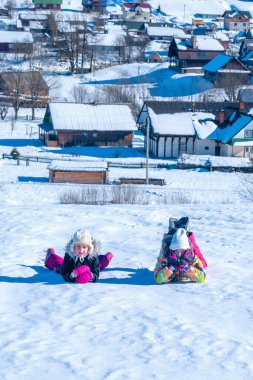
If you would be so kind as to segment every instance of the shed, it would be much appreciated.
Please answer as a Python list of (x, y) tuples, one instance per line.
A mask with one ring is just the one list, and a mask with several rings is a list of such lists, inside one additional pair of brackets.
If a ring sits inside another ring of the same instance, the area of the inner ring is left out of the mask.
[(109, 171), (107, 162), (95, 161), (82, 162), (78, 161), (66, 161), (54, 160), (48, 165), (49, 173), (49, 182), (54, 183), (68, 183), (91, 184), (107, 184), (109, 181), (108, 177)]

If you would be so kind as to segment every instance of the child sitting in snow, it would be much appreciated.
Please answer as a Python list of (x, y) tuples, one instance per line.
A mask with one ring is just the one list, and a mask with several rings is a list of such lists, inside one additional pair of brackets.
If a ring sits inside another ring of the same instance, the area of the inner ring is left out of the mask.
[(184, 228), (175, 229), (179, 226), (183, 226), (187, 228), (188, 222), (188, 218), (182, 218), (178, 221), (170, 220), (170, 226), (168, 234), (165, 234), (163, 239), (160, 253), (154, 270), (155, 274), (155, 279), (158, 284), (167, 283), (173, 281), (185, 281), (204, 282), (206, 277), (206, 273), (204, 269), (208, 266), (196, 243), (193, 233), (188, 231)]
[(89, 282), (96, 282), (99, 277), (99, 271), (108, 266), (113, 256), (110, 252), (104, 255), (98, 255), (100, 248), (100, 242), (93, 238), (89, 231), (82, 229), (77, 231), (76, 231), (66, 246), (66, 253), (63, 259), (55, 253), (54, 248), (48, 248), (45, 260), (45, 265), (49, 270), (54, 270), (62, 275), (65, 281), (70, 282), (74, 282), (83, 284)]

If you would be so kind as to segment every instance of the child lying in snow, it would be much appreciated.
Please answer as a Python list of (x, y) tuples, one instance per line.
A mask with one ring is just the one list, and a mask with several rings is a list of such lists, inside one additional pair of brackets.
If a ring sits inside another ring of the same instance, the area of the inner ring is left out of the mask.
[(99, 271), (108, 266), (113, 256), (112, 253), (109, 252), (104, 255), (98, 255), (100, 248), (100, 242), (94, 239), (88, 230), (81, 229), (81, 230), (76, 231), (66, 246), (66, 253), (63, 259), (55, 253), (54, 248), (48, 248), (45, 260), (45, 266), (51, 270), (60, 273), (66, 282), (74, 282), (83, 284), (89, 282), (96, 282), (99, 277)]
[[(194, 246), (190, 239), (187, 235), (187, 231), (183, 228), (178, 228), (174, 233), (168, 249), (165, 249), (165, 244), (163, 238), (162, 248), (154, 270), (156, 283), (160, 284), (164, 283), (168, 283), (172, 281), (183, 281), (204, 282), (206, 277), (206, 273), (204, 269), (207, 265), (199, 250), (199, 255), (194, 253)], [(194, 242), (196, 245), (195, 239)]]

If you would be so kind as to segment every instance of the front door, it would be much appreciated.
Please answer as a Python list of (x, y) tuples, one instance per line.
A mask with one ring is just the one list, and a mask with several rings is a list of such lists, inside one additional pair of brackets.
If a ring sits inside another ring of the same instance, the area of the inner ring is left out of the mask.
[(220, 149), (221, 147), (220, 146), (216, 146), (215, 149), (215, 156), (220, 156)]

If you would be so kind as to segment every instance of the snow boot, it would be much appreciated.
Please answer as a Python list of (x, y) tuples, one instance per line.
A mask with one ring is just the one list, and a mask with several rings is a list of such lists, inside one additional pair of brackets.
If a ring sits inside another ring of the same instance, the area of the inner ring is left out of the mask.
[(109, 252), (104, 255), (100, 255), (98, 256), (99, 260), (99, 269), (102, 270), (108, 266), (113, 257), (113, 254), (110, 252)]

